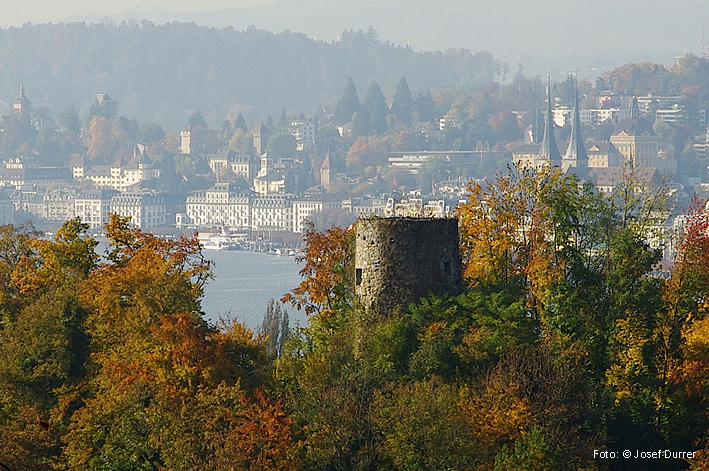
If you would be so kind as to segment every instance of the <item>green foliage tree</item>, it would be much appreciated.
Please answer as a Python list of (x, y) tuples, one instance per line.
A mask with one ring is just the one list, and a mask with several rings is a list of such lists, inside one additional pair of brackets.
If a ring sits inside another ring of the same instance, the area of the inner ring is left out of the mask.
[(405, 124), (411, 124), (413, 119), (414, 103), (406, 80), (403, 75), (396, 89), (392, 102), (390, 113), (397, 117), (398, 120)]
[(549, 444), (545, 439), (543, 434), (539, 429), (535, 428), (530, 431), (523, 433), (519, 439), (515, 441), (514, 445), (511, 449), (505, 446), (501, 452), (495, 457), (495, 471), (521, 471), (525, 470), (534, 471), (544, 471), (558, 468), (560, 464)]
[(392, 391), (386, 391), (377, 396), (375, 410), (381, 414), (377, 419), (377, 424), (383, 434), (382, 458), (392, 464), (396, 470), (444, 469), (470, 469), (478, 463), (479, 452), (477, 443), (458, 406), (458, 394), (455, 386), (443, 382), (440, 378), (433, 377), (429, 380), (406, 384), (402, 384)]
[(195, 109), (190, 116), (185, 126), (196, 127), (208, 128), (207, 123), (201, 111)]
[(281, 158), (292, 157), (296, 150), (296, 139), (289, 132), (282, 132), (271, 135), (267, 144), (267, 152), (275, 157)]
[(283, 350), (284, 345), (291, 335), (288, 312), (281, 308), (281, 304), (272, 299), (268, 303), (264, 318), (262, 322), (261, 329), (266, 338), (266, 352), (270, 355), (280, 355)]
[(351, 78), (349, 78), (340, 98), (337, 103), (334, 114), (334, 120), (336, 124), (344, 124), (351, 120), (354, 114), (360, 106), (360, 103), (354, 83)]
[(362, 103), (358, 109), (353, 120), (355, 126), (355, 130), (358, 135), (363, 135), (376, 134), (381, 135), (386, 131), (387, 127), (386, 117), (389, 110), (384, 96), (377, 82), (373, 81), (370, 85)]
[(414, 102), (416, 120), (424, 122), (437, 122), (438, 117), (436, 111), (436, 107), (430, 92), (426, 92), (425, 94), (418, 94)]
[(149, 144), (157, 142), (165, 137), (165, 133), (160, 125), (156, 123), (141, 123), (138, 128), (137, 135), (138, 141), (145, 144)]
[(235, 132), (238, 129), (245, 131), (247, 130), (245, 121), (244, 117), (242, 113), (238, 113), (238, 114), (234, 122), (233, 128)]

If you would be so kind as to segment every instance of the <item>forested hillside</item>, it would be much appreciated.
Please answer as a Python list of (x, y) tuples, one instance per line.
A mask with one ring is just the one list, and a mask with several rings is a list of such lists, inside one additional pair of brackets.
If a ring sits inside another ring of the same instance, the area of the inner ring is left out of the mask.
[(336, 100), (349, 76), (363, 89), (373, 80), (377, 80), (385, 93), (392, 92), (403, 74), (408, 77), (412, 90), (458, 84), (476, 86), (489, 82), (499, 75), (502, 65), (487, 53), (473, 53), (465, 49), (442, 52), (420, 52), (381, 41), (375, 30), (343, 32), (339, 41), (328, 43), (287, 31), (275, 34), (251, 27), (243, 31), (202, 27), (191, 23), (153, 24), (145, 21), (119, 24), (43, 24), (0, 30), (0, 100), (13, 101), (22, 82), (34, 107), (45, 106), (53, 110), (65, 110), (73, 102), (82, 116), (86, 115), (97, 93), (106, 93), (119, 102), (119, 114), (141, 121), (158, 122), (165, 126), (183, 126), (192, 111), (200, 109), (211, 126), (219, 127), (233, 106), (240, 111), (254, 110), (252, 119), (264, 119), (267, 114), (278, 116), (282, 108), (296, 112), (313, 110), (319, 104)]
[(105, 229), (110, 243), (102, 260), (95, 255), (95, 243), (78, 220), (68, 221), (51, 242), (28, 228), (3, 226), (0, 235), (0, 468), (18, 470), (148, 470), (298, 470), (653, 471), (706, 470), (709, 466), (709, 320), (706, 300), (709, 295), (709, 213), (699, 201), (686, 217), (686, 230), (673, 267), (659, 267), (660, 251), (649, 246), (642, 236), (664, 204), (662, 193), (632, 192), (632, 176), (606, 196), (555, 170), (512, 172), (469, 187), (468, 200), (457, 207), (465, 289), (458, 297), (431, 296), (409, 305), (380, 311), (362, 309), (354, 292), (353, 228), (306, 233), (301, 284), (282, 299), (309, 313), (308, 326), (288, 330), (285, 311), (270, 304), (259, 337), (238, 323), (210, 326), (201, 312), (201, 297), (211, 271), (195, 240), (164, 240), (129, 227), (127, 219), (114, 216)]

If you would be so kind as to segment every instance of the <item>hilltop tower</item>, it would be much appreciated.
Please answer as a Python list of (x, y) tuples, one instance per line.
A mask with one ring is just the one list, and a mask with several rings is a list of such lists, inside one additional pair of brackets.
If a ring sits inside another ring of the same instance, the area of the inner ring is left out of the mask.
[(575, 77), (574, 83), (575, 89), (574, 104), (572, 114), (571, 129), (571, 133), (567, 150), (562, 161), (562, 169), (565, 173), (570, 167), (577, 168), (583, 168), (588, 167), (588, 155), (583, 140), (581, 130), (578, 103), (578, 91)]
[(13, 104), (13, 111), (16, 115), (23, 116), (28, 116), (29, 114), (30, 101), (26, 98), (25, 94), (25, 90), (23, 84), (20, 84), (19, 94), (17, 98)]
[(377, 218), (373, 219), (359, 219), (355, 224), (356, 240), (355, 265), (355, 292), (366, 311), (385, 314), (397, 306), (403, 306), (431, 294), (460, 294), (462, 287), (462, 266), (458, 243), (458, 219)]
[(554, 131), (554, 123), (551, 104), (551, 92), (550, 77), (548, 74), (547, 95), (547, 107), (545, 117), (545, 125), (543, 138), (541, 148), (539, 152), (537, 160), (551, 166), (560, 166), (562, 162), (562, 158), (557, 146)]
[(181, 154), (189, 155), (192, 154), (191, 130), (191, 125), (188, 125), (186, 129), (182, 130), (180, 133), (180, 150)]
[(332, 172), (334, 171), (331, 156), (329, 151), (328, 151), (322, 164), (320, 168), (320, 178), (321, 186), (327, 191), (331, 191), (334, 178)]
[(253, 144), (256, 150), (258, 156), (260, 156), (266, 152), (268, 141), (272, 132), (270, 130), (265, 124), (261, 123), (253, 130)]

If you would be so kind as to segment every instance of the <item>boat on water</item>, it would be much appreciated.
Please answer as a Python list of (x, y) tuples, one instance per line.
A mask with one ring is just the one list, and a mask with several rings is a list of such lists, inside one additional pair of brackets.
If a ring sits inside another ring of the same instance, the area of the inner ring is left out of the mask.
[(242, 243), (245, 239), (246, 236), (237, 234), (236, 235), (228, 234), (223, 231), (219, 233), (205, 232), (199, 232), (197, 235), (197, 240), (205, 250), (239, 250), (243, 248)]

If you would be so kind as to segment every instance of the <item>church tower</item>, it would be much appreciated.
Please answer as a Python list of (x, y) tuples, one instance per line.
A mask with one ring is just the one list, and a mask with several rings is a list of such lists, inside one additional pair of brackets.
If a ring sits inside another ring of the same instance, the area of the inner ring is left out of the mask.
[(640, 114), (637, 98), (633, 97), (630, 107), (630, 116), (618, 122), (614, 131), (610, 138), (610, 142), (615, 146), (623, 157), (626, 163), (633, 168), (644, 167), (657, 167), (659, 140), (652, 127)]
[(23, 116), (28, 116), (29, 114), (30, 101), (26, 98), (25, 93), (25, 89), (22, 83), (19, 90), (19, 95), (17, 99), (13, 102), (13, 111), (16, 115)]
[(330, 191), (332, 188), (332, 181), (333, 183), (332, 174), (333, 170), (332, 166), (332, 162), (330, 152), (328, 151), (322, 164), (320, 168), (320, 179), (322, 187), (327, 191)]
[(256, 150), (258, 156), (260, 156), (266, 152), (268, 141), (272, 132), (270, 130), (265, 124), (261, 123), (253, 130), (253, 143)]
[(550, 77), (548, 74), (547, 97), (547, 107), (545, 117), (545, 125), (543, 139), (540, 151), (537, 157), (537, 166), (545, 165), (556, 166), (560, 166), (562, 163), (562, 159), (556, 143), (554, 131), (554, 123), (551, 105), (551, 92)]
[(562, 161), (562, 169), (565, 173), (570, 167), (577, 168), (584, 168), (588, 167), (588, 155), (583, 140), (581, 130), (578, 105), (578, 94), (576, 80), (574, 82), (575, 89), (574, 104), (572, 114), (571, 129), (571, 133), (567, 150)]

